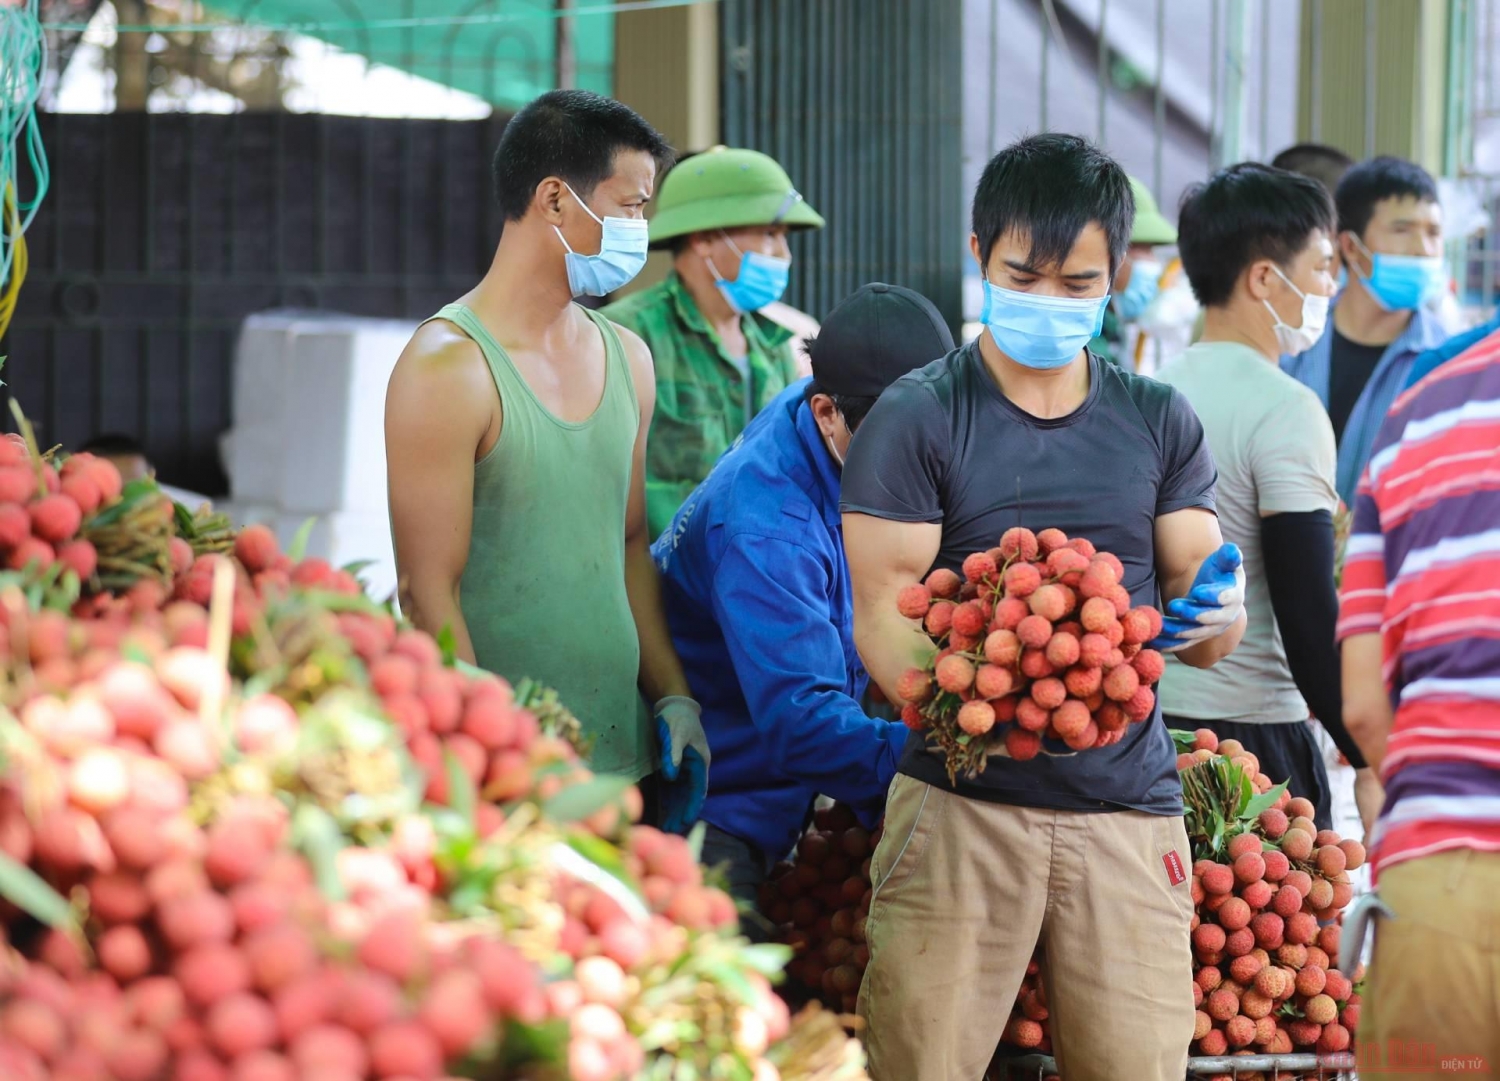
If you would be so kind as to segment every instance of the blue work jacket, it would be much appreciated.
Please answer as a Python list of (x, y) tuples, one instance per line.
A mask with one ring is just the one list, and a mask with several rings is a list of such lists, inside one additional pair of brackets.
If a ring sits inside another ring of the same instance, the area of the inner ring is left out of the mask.
[(840, 477), (804, 397), (808, 379), (789, 386), (751, 423), (679, 510), (654, 547), (669, 628), (703, 721), (712, 754), (703, 820), (757, 847), (771, 861), (791, 850), (819, 793), (877, 810), (897, 767), (908, 730), (902, 725), (868, 717), (860, 703), (869, 680), (854, 646), (852, 600), (839, 511)]
[(1415, 359), (1402, 390), (1410, 388), (1448, 361), (1454, 359), (1490, 335), (1500, 330), (1500, 313), (1488, 321), (1451, 337), (1434, 349), (1429, 350)]
[[(1358, 482), (1369, 459), (1375, 438), (1396, 397), (1406, 384), (1408, 374), (1417, 356), (1441, 344), (1448, 336), (1442, 320), (1430, 309), (1423, 307), (1415, 311), (1405, 331), (1388, 346), (1356, 401), (1346, 423), (1337, 451), (1336, 490), (1346, 505), (1352, 507)], [(1326, 409), (1329, 401), (1331, 349), (1335, 332), (1333, 315), (1331, 310), (1324, 334), (1310, 349), (1296, 356), (1282, 356), (1282, 369), (1318, 394)]]

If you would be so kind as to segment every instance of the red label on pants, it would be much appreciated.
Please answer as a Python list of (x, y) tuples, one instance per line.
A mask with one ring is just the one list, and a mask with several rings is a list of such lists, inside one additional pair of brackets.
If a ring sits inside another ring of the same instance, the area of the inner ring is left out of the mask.
[(1185, 881), (1186, 875), (1180, 858), (1177, 852), (1174, 850), (1162, 856), (1170, 884), (1175, 887)]

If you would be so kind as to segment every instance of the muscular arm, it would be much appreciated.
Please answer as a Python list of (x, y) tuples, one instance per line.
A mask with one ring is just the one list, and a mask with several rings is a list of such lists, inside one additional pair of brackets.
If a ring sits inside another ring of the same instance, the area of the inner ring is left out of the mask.
[(931, 642), (916, 623), (901, 616), (896, 606), (896, 595), (902, 587), (922, 578), (929, 571), (941, 544), (941, 525), (892, 521), (857, 513), (843, 514), (844, 545), (853, 591), (855, 644), (869, 674), (891, 702), (902, 704), (895, 687), (903, 671), (923, 662), (932, 651)]
[(630, 366), (640, 406), (640, 423), (633, 454), (630, 489), (625, 526), (625, 569), (627, 593), (640, 644), (639, 686), (650, 704), (670, 695), (690, 696), (690, 691), (680, 662), (675, 652), (662, 605), (659, 574), (649, 548), (652, 541), (647, 522), (645, 487), (645, 460), (647, 439), (655, 404), (655, 380), (650, 351), (636, 334), (617, 326)]
[[(1157, 572), (1163, 605), (1187, 594), (1203, 561), (1221, 547), (1223, 542), (1217, 517), (1209, 511), (1191, 508), (1164, 514), (1156, 519), (1154, 532)], [(1208, 668), (1233, 651), (1243, 636), (1247, 618), (1242, 611), (1239, 618), (1221, 634), (1175, 654), (1183, 662), (1196, 668)]]
[(445, 324), (432, 323), (420, 328), (397, 362), (388, 386), (385, 415), (389, 507), (397, 563), (399, 599), (404, 615), (417, 626), (435, 635), (451, 627), (458, 656), (474, 664), (473, 648), (460, 605), (459, 588), (469, 548), (472, 519), (474, 462), (498, 435), (499, 416), (494, 388), (477, 346)]
[(1394, 716), (1382, 671), (1382, 641), (1379, 633), (1363, 633), (1349, 636), (1342, 643), (1342, 676), (1344, 723), (1354, 740), (1362, 750), (1369, 766), (1378, 773), (1384, 758)]

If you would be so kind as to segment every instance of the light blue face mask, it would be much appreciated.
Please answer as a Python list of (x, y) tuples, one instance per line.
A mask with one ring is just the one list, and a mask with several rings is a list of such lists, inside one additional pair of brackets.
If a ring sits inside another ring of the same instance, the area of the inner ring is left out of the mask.
[(614, 217), (599, 218), (571, 188), (564, 184), (579, 204), (602, 228), (600, 253), (587, 255), (574, 252), (558, 227), (553, 228), (567, 250), (565, 258), (568, 281), (573, 296), (603, 297), (621, 288), (635, 277), (645, 265), (649, 243), (649, 225), (645, 219)]
[(1124, 291), (1115, 298), (1116, 309), (1120, 319), (1127, 324), (1136, 321), (1160, 293), (1160, 279), (1163, 269), (1160, 263), (1153, 260), (1133, 260), (1131, 277)]
[(1072, 361), (1090, 340), (1099, 334), (1110, 297), (1080, 298), (1055, 297), (1014, 291), (997, 287), (985, 280), (983, 284), (984, 301), (980, 319), (987, 326), (996, 345), (1006, 356), (1027, 367), (1042, 370), (1060, 368)]
[(1437, 257), (1412, 256), (1370, 252), (1357, 236), (1354, 241), (1371, 261), (1372, 272), (1366, 278), (1356, 266), (1354, 271), (1371, 296), (1381, 308), (1390, 311), (1414, 310), (1442, 293), (1445, 282), (1442, 260)]
[(740, 258), (738, 274), (734, 282), (724, 280), (711, 260), (705, 259), (718, 288), (731, 308), (738, 313), (755, 312), (779, 300), (787, 289), (791, 259), (779, 258), (752, 251), (741, 252), (725, 232), (724, 239)]

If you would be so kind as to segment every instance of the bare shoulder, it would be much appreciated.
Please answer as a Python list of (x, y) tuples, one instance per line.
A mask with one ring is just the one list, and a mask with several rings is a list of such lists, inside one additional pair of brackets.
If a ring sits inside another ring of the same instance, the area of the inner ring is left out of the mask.
[(489, 428), (499, 403), (488, 368), (478, 345), (449, 322), (438, 320), (426, 323), (417, 330), (398, 359), (388, 383), (386, 406), (387, 420), (419, 424), (439, 422), (447, 426), (483, 432)]
[(648, 396), (654, 401), (655, 387), (654, 365), (649, 347), (637, 333), (611, 320), (611, 325), (620, 338), (624, 352), (637, 388), (638, 395), (644, 402)]

